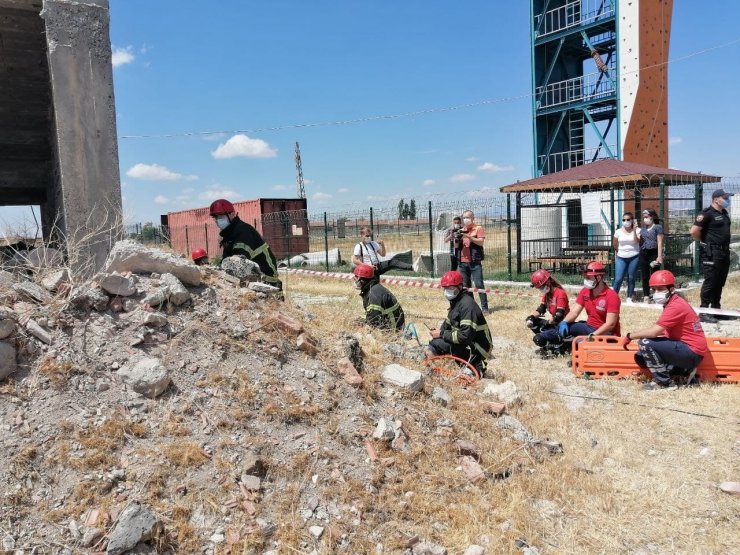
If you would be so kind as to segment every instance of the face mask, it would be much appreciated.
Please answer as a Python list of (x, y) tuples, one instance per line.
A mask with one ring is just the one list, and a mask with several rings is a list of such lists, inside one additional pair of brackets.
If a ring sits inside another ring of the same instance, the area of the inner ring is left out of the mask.
[(668, 291), (662, 291), (658, 292), (656, 291), (653, 295), (653, 301), (657, 304), (661, 305), (665, 305), (668, 301), (670, 295)]
[(653, 222), (654, 221), (650, 218), (644, 218), (643, 221), (643, 223), (647, 226), (651, 225)]
[(368, 237), (366, 236), (362, 238), (362, 242), (366, 244), (369, 244), (371, 240), (371, 237)]
[(721, 206), (726, 209), (730, 207), (730, 199), (723, 199)]
[(623, 223), (623, 227), (628, 229), (632, 227), (632, 221), (624, 221)]
[(360, 291), (362, 288), (362, 282), (359, 280), (354, 280), (353, 285), (355, 290), (356, 290)]
[(595, 288), (597, 284), (596, 280), (592, 279), (584, 279), (583, 283), (584, 287), (588, 288), (589, 289), (593, 289)]
[(458, 230), (460, 229), (461, 225), (459, 223), (455, 223), (453, 226), (453, 229)]
[(464, 225), (468, 226), (472, 223), (472, 219), (468, 218), (464, 218), (463, 221)]
[(218, 216), (215, 220), (217, 226), (222, 230), (226, 228), (230, 223), (228, 216)]
[(445, 288), (444, 291), (444, 295), (446, 299), (450, 301), (454, 299), (458, 296), (459, 292), (456, 288)]
[(542, 294), (546, 294), (550, 291), (550, 287), (548, 286), (544, 286), (539, 289)]

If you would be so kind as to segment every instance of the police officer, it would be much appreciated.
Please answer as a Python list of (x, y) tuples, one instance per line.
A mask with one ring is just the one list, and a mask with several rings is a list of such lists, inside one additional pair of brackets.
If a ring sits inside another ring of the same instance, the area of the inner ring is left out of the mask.
[[(725, 284), (730, 264), (731, 221), (727, 209), (730, 205), (731, 194), (721, 189), (713, 191), (711, 205), (700, 213), (696, 218), (690, 230), (692, 239), (700, 241), (702, 267), (704, 279), (700, 294), (700, 306), (719, 309), (722, 290)], [(717, 319), (708, 314), (702, 314), (702, 320), (714, 323)]]
[(241, 255), (257, 263), (262, 273), (264, 282), (282, 289), (282, 283), (279, 279), (276, 260), (274, 255), (269, 247), (257, 230), (252, 226), (242, 221), (236, 213), (234, 205), (226, 199), (218, 199), (211, 204), (209, 211), (220, 231), (222, 251), (222, 258), (237, 255)]
[(405, 316), (400, 304), (392, 293), (386, 288), (380, 284), (373, 265), (361, 264), (354, 268), (354, 286), (361, 296), (366, 314), (365, 323), (374, 327), (391, 330), (402, 330), (405, 322)]

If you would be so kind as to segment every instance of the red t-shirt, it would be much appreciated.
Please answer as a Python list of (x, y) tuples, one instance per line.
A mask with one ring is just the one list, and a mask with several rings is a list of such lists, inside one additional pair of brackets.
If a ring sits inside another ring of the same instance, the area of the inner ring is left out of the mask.
[(541, 303), (547, 306), (547, 310), (553, 317), (558, 309), (562, 309), (566, 315), (569, 311), (569, 303), (567, 293), (560, 287), (556, 287), (546, 294), (542, 296)]
[[(460, 261), (468, 264), (471, 260), (470, 246), (471, 242), (467, 236), (462, 239), (462, 247), (460, 253)], [(465, 228), (464, 231), (473, 237), (480, 238), (485, 238), (485, 229), (473, 223), (470, 229)]]
[(708, 350), (706, 338), (699, 317), (685, 299), (674, 293), (670, 298), (656, 324), (665, 328), (665, 337), (683, 342), (697, 355), (704, 356)]
[(594, 296), (593, 290), (584, 287), (577, 296), (576, 303), (584, 307), (588, 316), (586, 323), (593, 328), (597, 329), (605, 323), (607, 313), (617, 313), (617, 321), (615, 326), (612, 330), (610, 334), (620, 336), (620, 325), (619, 316), (621, 301), (617, 293), (607, 286), (600, 294)]

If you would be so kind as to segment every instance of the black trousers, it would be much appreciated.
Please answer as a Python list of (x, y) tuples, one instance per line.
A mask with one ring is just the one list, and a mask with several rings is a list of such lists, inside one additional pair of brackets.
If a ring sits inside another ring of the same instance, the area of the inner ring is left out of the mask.
[(642, 280), (642, 287), (645, 300), (649, 296), (650, 290), (649, 281), (651, 274), (659, 269), (658, 267), (654, 268), (651, 268), (650, 263), (656, 260), (658, 252), (656, 247), (655, 249), (640, 249), (640, 269)]
[(722, 307), (720, 303), (722, 291), (728, 275), (730, 264), (729, 248), (725, 248), (708, 245), (707, 248), (702, 248), (701, 254), (702, 268), (704, 280), (700, 292), (700, 306), (714, 308), (718, 309)]
[(413, 271), (413, 265), (399, 260), (393, 259), (384, 261), (380, 261), (376, 267), (376, 275), (380, 276), (392, 269), (404, 270)]

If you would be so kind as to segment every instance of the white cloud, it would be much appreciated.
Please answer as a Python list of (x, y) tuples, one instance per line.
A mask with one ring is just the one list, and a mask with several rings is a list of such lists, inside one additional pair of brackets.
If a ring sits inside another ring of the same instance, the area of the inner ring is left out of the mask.
[(489, 196), (493, 193), (498, 191), (492, 187), (485, 186), (475, 190), (469, 191), (465, 194), (469, 197), (478, 197)]
[(476, 176), (472, 174), (457, 174), (450, 177), (450, 181), (454, 183), (463, 183), (468, 182), (473, 180), (477, 177)]
[(217, 184), (215, 184), (210, 186), (204, 191), (198, 194), (198, 198), (202, 200), (215, 200), (221, 198), (232, 199), (238, 196), (238, 193), (230, 189)]
[(436, 181), (432, 179), (426, 179), (423, 181), (423, 185), (426, 186), (431, 186), (435, 185)]
[(478, 158), (474, 156), (471, 156), (465, 159), (467, 160), (465, 161), (469, 162), (473, 162), (478, 161)]
[(498, 172), (504, 172), (511, 171), (515, 168), (512, 166), (500, 166), (496, 164), (488, 162), (486, 162), (476, 168), (479, 170), (493, 173)]
[(350, 189), (345, 187), (342, 187), (337, 190), (338, 193), (346, 193), (350, 191)]
[(128, 46), (124, 48), (117, 47), (113, 47), (112, 54), (112, 63), (113, 67), (119, 67), (119, 66), (131, 63), (135, 60), (135, 56), (133, 52), (133, 46)]
[(277, 191), (280, 191), (285, 190), (288, 188), (284, 185), (282, 185), (278, 184), (278, 185), (273, 186), (273, 189)]
[(306, 185), (310, 185), (314, 183), (314, 181), (309, 179), (304, 179), (304, 184)]
[(160, 205), (169, 203), (170, 201), (168, 198), (162, 195), (159, 195), (154, 198), (154, 202), (157, 204), (161, 204)]
[(683, 138), (679, 136), (669, 137), (669, 143), (670, 145), (679, 144), (683, 142)]
[(220, 144), (211, 154), (216, 159), (225, 159), (237, 157), (258, 158), (269, 158), (277, 156), (277, 150), (272, 148), (268, 143), (260, 139), (253, 139), (243, 134), (237, 134), (224, 143)]
[(312, 199), (318, 201), (327, 200), (332, 198), (332, 195), (325, 193), (321, 192), (317, 192), (312, 195)]
[(152, 181), (171, 181), (186, 180), (190, 181), (199, 179), (197, 175), (185, 175), (169, 170), (167, 167), (156, 164), (148, 164), (138, 163), (129, 169), (126, 173), (127, 176), (136, 179)]

